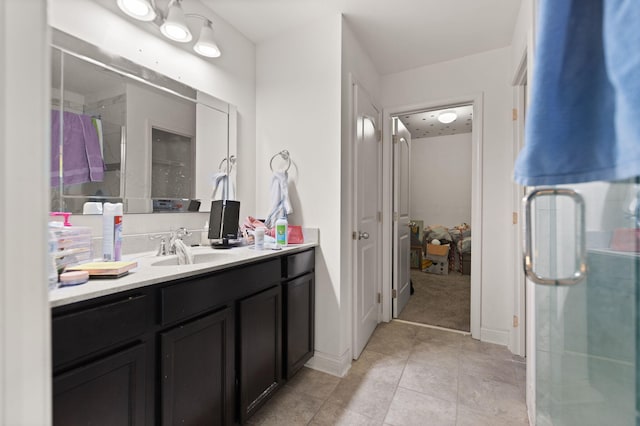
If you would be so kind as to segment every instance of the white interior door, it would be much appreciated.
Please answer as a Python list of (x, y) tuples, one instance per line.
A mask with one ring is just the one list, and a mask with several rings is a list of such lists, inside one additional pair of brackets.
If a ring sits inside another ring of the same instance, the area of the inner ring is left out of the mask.
[(394, 172), (394, 272), (393, 281), (393, 317), (397, 318), (409, 301), (410, 293), (410, 166), (411, 135), (399, 119), (393, 117), (393, 143), (394, 154), (393, 158)]
[(379, 240), (380, 228), (379, 218), (380, 194), (380, 172), (381, 150), (379, 123), (379, 112), (366, 94), (358, 85), (354, 85), (354, 103), (356, 107), (356, 128), (354, 154), (355, 180), (355, 220), (353, 238), (355, 255), (354, 280), (355, 284), (354, 297), (355, 304), (354, 315), (354, 343), (353, 358), (357, 359), (367, 343), (379, 321), (380, 304), (379, 299), (381, 269)]

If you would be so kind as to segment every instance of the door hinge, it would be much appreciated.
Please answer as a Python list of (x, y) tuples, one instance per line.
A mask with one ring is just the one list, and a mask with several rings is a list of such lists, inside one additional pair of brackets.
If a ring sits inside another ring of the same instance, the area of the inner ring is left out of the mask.
[(382, 212), (378, 211), (377, 214), (377, 221), (381, 223), (382, 221)]
[(398, 221), (399, 220), (399, 216), (398, 212), (395, 212), (394, 211), (393, 216), (394, 221)]
[(519, 325), (519, 320), (518, 316), (514, 315), (513, 318), (513, 328), (517, 328)]
[(380, 304), (381, 302), (381, 294), (379, 291), (377, 294), (377, 303)]
[(512, 110), (512, 120), (515, 121), (518, 119), (518, 109), (514, 108)]
[(392, 289), (392, 298), (395, 298), (393, 299), (397, 298), (397, 291), (396, 289)]
[(512, 215), (512, 223), (514, 224), (518, 224), (518, 214), (517, 212), (513, 212)]
[(392, 141), (395, 145), (396, 144), (398, 143), (398, 139), (397, 135), (393, 135), (392, 137)]
[(378, 142), (382, 142), (382, 130), (376, 130), (376, 134), (377, 140)]

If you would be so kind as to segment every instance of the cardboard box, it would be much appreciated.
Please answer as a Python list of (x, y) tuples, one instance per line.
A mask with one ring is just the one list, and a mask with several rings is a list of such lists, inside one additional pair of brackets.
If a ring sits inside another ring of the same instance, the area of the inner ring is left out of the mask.
[[(448, 275), (449, 266), (448, 257), (446, 256), (441, 256), (427, 255), (425, 261), (423, 261), (423, 272), (441, 275)], [(425, 264), (429, 266), (424, 267)]]
[(431, 243), (427, 244), (427, 255), (440, 256), (444, 256), (444, 257), (448, 256), (449, 250), (449, 245), (438, 245), (430, 244)]

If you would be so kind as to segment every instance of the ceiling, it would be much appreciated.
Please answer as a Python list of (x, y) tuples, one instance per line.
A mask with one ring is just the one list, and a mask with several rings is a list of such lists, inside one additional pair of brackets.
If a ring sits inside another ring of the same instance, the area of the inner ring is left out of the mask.
[(384, 75), (435, 63), (446, 61), (476, 53), (508, 46), (510, 43), (521, 0), (199, 0), (256, 44), (289, 29), (302, 26), (320, 18), (342, 13), (358, 39), (368, 53), (380, 74)]
[[(450, 135), (465, 133), (469, 133), (472, 131), (473, 109), (472, 105), (468, 105), (415, 113), (408, 115), (402, 115), (398, 117), (409, 131), (413, 139), (425, 138)], [(442, 123), (437, 120), (438, 115), (445, 111), (454, 111), (458, 115), (456, 120), (448, 124)]]

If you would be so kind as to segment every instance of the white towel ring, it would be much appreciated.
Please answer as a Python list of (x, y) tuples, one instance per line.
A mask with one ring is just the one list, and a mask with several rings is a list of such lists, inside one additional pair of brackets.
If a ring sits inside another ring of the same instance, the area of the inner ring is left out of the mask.
[(226, 157), (222, 159), (219, 165), (218, 169), (220, 172), (225, 171), (227, 171), (222, 169), (222, 168), (225, 162), (228, 161), (229, 163), (229, 171), (230, 173), (233, 168), (233, 167), (236, 163), (236, 159), (235, 155), (231, 155), (230, 157)]
[(280, 156), (283, 160), (287, 161), (287, 166), (284, 172), (288, 171), (291, 165), (291, 161), (290, 154), (288, 150), (283, 150), (271, 156), (270, 164), (270, 168), (272, 172), (274, 171), (273, 164), (274, 159), (278, 156)]

